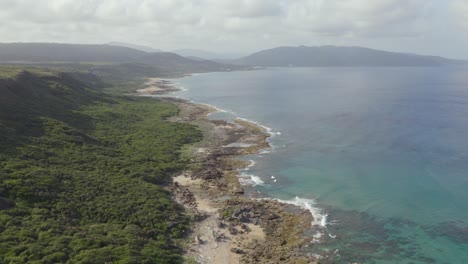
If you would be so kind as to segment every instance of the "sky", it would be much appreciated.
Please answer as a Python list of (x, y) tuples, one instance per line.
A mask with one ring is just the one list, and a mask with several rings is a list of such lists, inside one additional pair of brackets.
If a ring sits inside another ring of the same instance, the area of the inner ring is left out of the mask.
[(213, 52), (232, 53), (249, 53), (278, 46), (318, 45), (361, 46), (385, 50), (444, 56), (449, 58), (468, 59), (468, 0), (0, 0), (0, 42), (48, 42), (93, 44), (97, 43), (122, 42), (144, 45), (168, 51), (185, 48), (200, 49)]

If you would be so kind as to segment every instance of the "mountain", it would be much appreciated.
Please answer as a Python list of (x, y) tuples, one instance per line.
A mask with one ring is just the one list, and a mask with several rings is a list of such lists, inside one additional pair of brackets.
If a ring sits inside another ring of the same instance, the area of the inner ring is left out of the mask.
[(346, 47), (328, 46), (312, 47), (301, 46), (297, 47), (280, 47), (262, 51), (253, 54), (235, 61), (234, 63), (254, 66), (273, 67), (348, 67), (371, 66), (439, 66), (449, 64), (463, 63), (464, 62), (433, 56), (426, 56), (402, 53), (390, 52), (360, 47)]
[(108, 64), (143, 64), (154, 68), (154, 72), (167, 73), (170, 75), (216, 71), (224, 71), (243, 68), (238, 66), (228, 65), (205, 60), (194, 60), (180, 56), (174, 53), (162, 52), (146, 52), (126, 47), (107, 45), (59, 44), (52, 43), (0, 43), (0, 63), (24, 63), (22, 64), (39, 63), (43, 64), (52, 63), (85, 63), (101, 65), (105, 68)]
[(111, 42), (107, 44), (109, 45), (116, 46), (125, 47), (142, 51), (147, 52), (161, 52), (163, 51), (159, 49), (155, 49), (151, 47), (140, 45), (128, 43), (120, 42)]
[(0, 43), (0, 62), (115, 62), (120, 62), (129, 61), (144, 56), (146, 52), (128, 48), (108, 45), (93, 45), (71, 44), (43, 43)]
[(212, 71), (216, 69), (221, 71), (234, 69), (232, 67), (239, 68), (232, 65), (225, 65), (215, 62), (209, 60), (191, 59), (181, 56), (175, 53), (163, 52), (159, 53), (150, 53), (145, 56), (138, 59), (137, 62), (162, 68), (177, 69), (181, 72), (201, 72)]
[(201, 50), (195, 49), (177, 49), (179, 50), (174, 50), (173, 52), (185, 57), (191, 58), (195, 58), (209, 60), (216, 60), (223, 59), (221, 60), (229, 59), (233, 59), (238, 58), (242, 56), (241, 54), (221, 53), (218, 53)]

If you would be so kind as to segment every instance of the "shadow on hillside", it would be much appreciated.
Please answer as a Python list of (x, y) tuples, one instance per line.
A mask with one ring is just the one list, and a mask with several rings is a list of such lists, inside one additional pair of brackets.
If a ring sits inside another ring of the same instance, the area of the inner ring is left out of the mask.
[(88, 116), (81, 114), (78, 110), (83, 107), (89, 105), (112, 101), (98, 91), (100, 83), (96, 76), (81, 76), (80, 80), (75, 74), (62, 73), (52, 76), (39, 76), (23, 70), (16, 78), (0, 79), (0, 154), (5, 154), (15, 152), (17, 147), (28, 143), (27, 139), (33, 137), (39, 137), (45, 134), (44, 125), (46, 120), (57, 120), (64, 123), (69, 126), (81, 131), (88, 131), (94, 129), (93, 120)]

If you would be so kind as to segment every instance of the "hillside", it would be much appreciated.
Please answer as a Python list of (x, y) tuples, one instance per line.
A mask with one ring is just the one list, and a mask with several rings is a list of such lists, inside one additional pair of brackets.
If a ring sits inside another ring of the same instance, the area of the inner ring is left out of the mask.
[(172, 52), (188, 58), (192, 58), (192, 57), (200, 59), (209, 60), (216, 60), (214, 61), (223, 60), (236, 59), (246, 54), (236, 53), (219, 53), (202, 50), (194, 49), (180, 49), (172, 51)]
[(113, 63), (130, 61), (143, 56), (147, 53), (145, 52), (125, 47), (106, 45), (91, 45), (69, 44), (43, 43), (0, 43), (0, 62), (86, 62), (98, 62), (102, 63), (109, 62), (113, 62)]
[(162, 52), (162, 50), (153, 48), (148, 46), (139, 45), (135, 44), (120, 42), (109, 42), (108, 45), (125, 47), (142, 51), (147, 52)]
[(185, 167), (188, 162), (179, 155), (183, 145), (202, 139), (200, 131), (191, 125), (166, 121), (168, 117), (177, 114), (178, 110), (174, 105), (150, 99), (113, 96), (102, 93), (94, 75), (77, 73), (64, 73), (40, 69), (28, 68), (0, 67), (0, 172), (0, 263), (182, 263), (180, 242), (187, 232), (190, 220), (182, 208), (171, 199), (171, 194), (163, 186), (171, 181), (171, 176)]
[(179, 74), (197, 73), (215, 71), (224, 71), (244, 68), (239, 66), (227, 65), (205, 60), (194, 60), (180, 56), (174, 53), (162, 52), (147, 52), (126, 47), (107, 45), (90, 45), (68, 44), (42, 43), (0, 43), (0, 64), (34, 64), (69, 63), (92, 64), (104, 67), (109, 65), (122, 64), (144, 64), (155, 68), (154, 71), (164, 73)]
[(382, 66), (439, 66), (449, 64), (461, 63), (461, 61), (455, 61), (440, 57), (409, 54), (383, 51), (359, 47), (342, 47), (330, 46), (312, 47), (301, 46), (297, 47), (280, 47), (262, 51), (253, 54), (235, 61), (235, 63), (254, 66), (273, 67), (337, 67)]

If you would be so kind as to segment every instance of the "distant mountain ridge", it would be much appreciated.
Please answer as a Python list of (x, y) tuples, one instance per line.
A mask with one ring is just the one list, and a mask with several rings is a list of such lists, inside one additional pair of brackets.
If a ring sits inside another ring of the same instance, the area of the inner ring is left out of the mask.
[(194, 58), (208, 60), (223, 60), (234, 59), (238, 58), (242, 56), (239, 52), (239, 54), (229, 53), (219, 53), (202, 50), (194, 49), (179, 49), (177, 50), (171, 51), (182, 56), (189, 58)]
[(301, 46), (297, 47), (280, 47), (261, 51), (235, 61), (233, 63), (253, 66), (272, 67), (334, 67), (385, 66), (439, 66), (448, 64), (467, 63), (463, 61), (452, 60), (441, 57), (392, 52), (378, 50), (360, 47), (321, 46), (314, 47)]
[(174, 53), (164, 52), (147, 52), (127, 47), (104, 44), (69, 44), (47, 43), (0, 43), (0, 63), (22, 63), (26, 64), (31, 63), (88, 63), (105, 65), (110, 63), (113, 64), (144, 64), (156, 68), (160, 72), (167, 72), (181, 74), (216, 71), (225, 71), (237, 69), (242, 67), (231, 65), (226, 65), (212, 61), (202, 60), (195, 60), (183, 57)]
[(145, 55), (145, 52), (125, 47), (106, 45), (70, 44), (46, 43), (0, 43), (0, 62), (122, 62), (134, 60)]
[(120, 42), (109, 42), (108, 45), (125, 47), (142, 51), (147, 52), (163, 52), (162, 50), (153, 48), (148, 46), (139, 45), (135, 44)]

